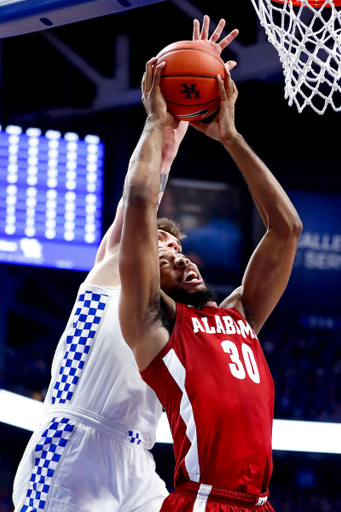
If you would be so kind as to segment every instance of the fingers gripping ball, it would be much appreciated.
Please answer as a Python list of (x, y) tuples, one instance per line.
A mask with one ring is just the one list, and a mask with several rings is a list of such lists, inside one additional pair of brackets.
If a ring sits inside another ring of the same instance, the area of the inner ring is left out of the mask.
[(220, 96), (216, 77), (219, 73), (225, 81), (225, 72), (224, 63), (215, 50), (202, 41), (180, 41), (167, 46), (158, 54), (155, 66), (165, 60), (166, 66), (162, 69), (160, 87), (167, 104), (168, 111), (176, 118), (181, 120), (198, 121), (213, 114), (220, 107)]

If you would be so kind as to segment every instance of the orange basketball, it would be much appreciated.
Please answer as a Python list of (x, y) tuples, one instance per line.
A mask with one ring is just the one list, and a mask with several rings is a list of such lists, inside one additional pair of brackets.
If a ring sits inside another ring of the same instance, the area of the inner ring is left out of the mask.
[(201, 120), (212, 114), (219, 108), (220, 100), (218, 85), (216, 77), (219, 73), (225, 81), (225, 72), (224, 63), (216, 51), (202, 41), (180, 41), (167, 46), (158, 54), (156, 65), (165, 60), (166, 66), (162, 69), (161, 78), (161, 90), (166, 101), (168, 110), (174, 117), (181, 120), (196, 121)]

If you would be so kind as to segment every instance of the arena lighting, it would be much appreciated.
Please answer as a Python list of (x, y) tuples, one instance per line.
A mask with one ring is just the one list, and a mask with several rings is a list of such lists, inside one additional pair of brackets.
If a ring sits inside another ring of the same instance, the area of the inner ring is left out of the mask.
[(43, 412), (42, 407), (43, 403), (2, 389), (0, 389), (0, 421), (21, 428), (32, 431), (40, 424)]
[[(272, 442), (274, 450), (322, 453), (341, 454), (341, 423), (335, 423), (281, 420), (274, 420)], [(13, 393), (0, 389), (0, 422), (6, 423), (21, 428), (32, 431), (39, 425), (43, 417), (43, 404), (35, 400)], [(167, 418), (164, 412), (157, 428), (157, 442), (164, 443), (172, 443), (172, 440)]]

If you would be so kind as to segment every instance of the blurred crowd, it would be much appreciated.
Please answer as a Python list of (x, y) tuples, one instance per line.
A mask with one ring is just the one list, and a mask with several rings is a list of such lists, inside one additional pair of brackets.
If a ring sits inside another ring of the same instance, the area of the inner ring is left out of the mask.
[(341, 388), (340, 384), (341, 368), (341, 332), (329, 329), (308, 329), (283, 326), (275, 331), (265, 333), (265, 337), (261, 334), (262, 345), (275, 382), (275, 417), (281, 419), (341, 422)]
[(341, 498), (332, 498), (325, 493), (320, 495), (313, 491), (297, 491), (296, 489), (292, 490), (284, 489), (271, 494), (271, 503), (275, 511), (276, 512), (341, 512)]
[[(260, 339), (275, 382), (276, 395), (275, 402), (275, 418), (282, 419), (341, 422), (341, 330), (326, 328), (309, 329), (296, 325), (275, 321), (260, 333)], [(5, 373), (2, 377), (1, 387), (40, 400), (44, 399), (50, 377), (50, 367), (55, 347), (37, 344), (18, 347), (7, 347)], [(341, 498), (335, 495), (332, 484), (317, 488), (314, 481), (309, 484), (297, 480), (290, 484), (280, 480), (277, 475), (271, 489), (271, 502), (276, 512), (341, 512)], [(6, 461), (1, 457), (0, 492), (0, 512), (12, 512), (11, 488), (15, 467), (6, 467)], [(173, 477), (172, 459), (162, 454), (162, 464), (167, 466), (164, 478), (171, 490)], [(277, 473), (287, 474), (288, 470), (283, 468), (281, 461), (275, 458), (274, 467)], [(288, 452), (287, 457), (294, 456)], [(320, 477), (312, 475), (315, 480)], [(331, 474), (336, 472), (330, 468)]]
[[(259, 337), (275, 383), (276, 396), (275, 403), (275, 418), (284, 419), (341, 422), (341, 388), (340, 384), (341, 370), (341, 331), (330, 329), (310, 329), (294, 326), (290, 327), (279, 322), (279, 328), (265, 328)], [(53, 357), (54, 347), (36, 345), (32, 346), (12, 347), (7, 348), (6, 363), (6, 370), (2, 387), (39, 400), (43, 400), (49, 383), (51, 362)]]

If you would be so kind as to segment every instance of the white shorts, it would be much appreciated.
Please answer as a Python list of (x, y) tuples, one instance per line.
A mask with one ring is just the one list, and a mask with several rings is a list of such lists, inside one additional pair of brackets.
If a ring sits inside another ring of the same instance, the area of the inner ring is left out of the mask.
[(164, 483), (156, 473), (154, 459), (148, 450), (144, 448), (143, 435), (135, 431), (127, 431), (120, 424), (115, 429), (100, 417), (82, 410), (70, 413), (65, 409), (56, 407), (43, 424), (32, 436), (20, 464), (14, 481), (13, 500), (16, 512), (63, 512), (158, 512), (164, 499), (168, 494)]

